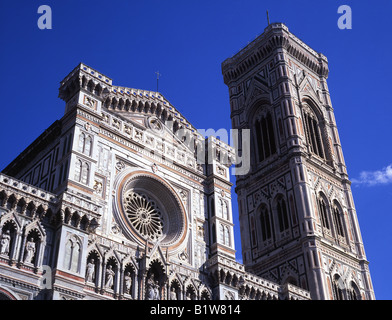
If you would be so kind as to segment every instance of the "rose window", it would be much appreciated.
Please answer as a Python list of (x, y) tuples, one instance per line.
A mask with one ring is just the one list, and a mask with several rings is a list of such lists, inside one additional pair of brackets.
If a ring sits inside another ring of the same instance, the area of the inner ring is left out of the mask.
[(150, 199), (145, 195), (136, 193), (130, 190), (124, 195), (124, 208), (128, 219), (132, 226), (142, 235), (153, 240), (156, 240), (162, 236), (163, 225), (164, 227), (162, 215), (158, 207), (154, 201)]
[(115, 181), (117, 196), (113, 198), (114, 212), (114, 218), (125, 236), (141, 245), (156, 243), (159, 242), (160, 247), (166, 247), (169, 251), (176, 250), (181, 246), (187, 238), (188, 224), (187, 215), (180, 198), (170, 184), (153, 173), (140, 170), (131, 171), (123, 170), (123, 172), (117, 177)]

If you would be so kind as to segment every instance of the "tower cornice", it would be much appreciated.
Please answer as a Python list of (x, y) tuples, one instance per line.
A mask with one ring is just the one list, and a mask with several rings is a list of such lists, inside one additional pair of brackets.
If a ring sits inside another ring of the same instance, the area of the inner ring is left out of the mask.
[(235, 55), (225, 60), (222, 64), (222, 72), (226, 86), (240, 78), (249, 71), (253, 70), (255, 66), (275, 51), (279, 49), (283, 50), (294, 57), (311, 70), (320, 76), (327, 78), (328, 74), (328, 60), (323, 54), (319, 53), (312, 49), (289, 31), (288, 27), (282, 23), (273, 23), (265, 28), (264, 32)]

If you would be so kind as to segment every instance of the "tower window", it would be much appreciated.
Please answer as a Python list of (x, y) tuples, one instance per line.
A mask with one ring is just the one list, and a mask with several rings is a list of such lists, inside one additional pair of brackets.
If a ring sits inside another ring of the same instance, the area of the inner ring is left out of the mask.
[(225, 228), (225, 244), (229, 246), (230, 246), (230, 233), (229, 228), (227, 225)]
[(283, 197), (279, 197), (277, 201), (277, 210), (279, 226), (279, 231), (282, 232), (288, 229), (289, 227), (289, 221), (286, 203)]
[(343, 224), (341, 218), (341, 212), (336, 204), (333, 209), (333, 216), (336, 230), (338, 235), (344, 237), (344, 233)]
[(304, 123), (307, 139), (311, 152), (317, 155), (322, 158), (326, 158), (325, 150), (324, 148), (321, 127), (319, 120), (314, 112), (309, 106), (305, 105), (304, 112)]
[(333, 285), (333, 289), (334, 299), (337, 300), (345, 300), (344, 296), (343, 291), (345, 288), (343, 282), (339, 276), (337, 275), (334, 276)]
[(251, 235), (252, 245), (255, 246), (256, 246), (257, 243), (256, 238), (256, 231), (254, 218), (252, 215), (250, 218)]
[(276, 147), (274, 131), (272, 118), (271, 113), (266, 114), (268, 115), (262, 117), (255, 122), (255, 128), (257, 143), (258, 158), (260, 162), (267, 158), (276, 153)]
[(320, 198), (318, 201), (318, 203), (321, 219), (322, 226), (325, 228), (330, 229), (327, 213), (327, 208), (324, 199)]
[(271, 231), (270, 217), (269, 212), (267, 206), (265, 206), (265, 205), (261, 207), (260, 214), (261, 231), (262, 235), (262, 240), (265, 241), (268, 239), (270, 239), (272, 234)]

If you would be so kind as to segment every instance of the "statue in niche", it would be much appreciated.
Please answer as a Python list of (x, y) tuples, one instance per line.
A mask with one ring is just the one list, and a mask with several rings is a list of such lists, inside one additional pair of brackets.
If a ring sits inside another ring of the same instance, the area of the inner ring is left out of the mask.
[(2, 234), (0, 241), (0, 254), (4, 255), (8, 255), (9, 253), (10, 241), (11, 239), (10, 232), (11, 231), (7, 230)]
[(147, 300), (160, 300), (159, 289), (159, 285), (157, 280), (154, 280), (154, 274), (152, 273), (148, 279), (147, 282)]
[(36, 249), (36, 244), (34, 241), (33, 237), (31, 237), (29, 241), (26, 243), (24, 257), (24, 262), (31, 263), (35, 253)]
[(131, 287), (132, 283), (132, 279), (131, 275), (129, 271), (127, 271), (124, 276), (124, 284), (125, 292), (123, 293), (130, 294)]
[(177, 300), (177, 294), (175, 288), (176, 287), (172, 287), (170, 294), (170, 300)]
[(227, 291), (226, 290), (224, 297), (226, 298), (223, 300), (235, 300), (235, 297), (233, 292)]
[(95, 263), (94, 259), (90, 259), (89, 263), (87, 265), (86, 278), (86, 282), (92, 282), (94, 281), (95, 273)]
[(114, 275), (115, 273), (113, 269), (112, 270), (112, 265), (110, 265), (107, 267), (106, 274), (106, 280), (105, 287), (107, 288), (111, 288), (113, 286), (114, 280)]

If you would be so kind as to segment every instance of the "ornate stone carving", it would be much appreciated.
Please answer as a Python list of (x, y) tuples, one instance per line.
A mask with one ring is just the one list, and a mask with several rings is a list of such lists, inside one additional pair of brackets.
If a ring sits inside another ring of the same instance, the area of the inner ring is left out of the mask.
[(163, 128), (163, 127), (161, 123), (157, 117), (153, 116), (153, 117), (148, 118), (148, 127), (156, 132), (162, 132)]
[(84, 97), (83, 104), (87, 106), (87, 107), (94, 108), (96, 107), (97, 101), (85, 95)]
[(0, 242), (0, 254), (3, 255), (7, 255), (9, 254), (10, 244), (11, 239), (10, 232), (11, 231), (7, 230), (1, 235)]
[(136, 193), (130, 190), (124, 197), (124, 205), (127, 216), (129, 220), (135, 229), (145, 237), (155, 240), (159, 239), (162, 235), (163, 224), (164, 224), (160, 210), (153, 200), (149, 199), (146, 195)]

